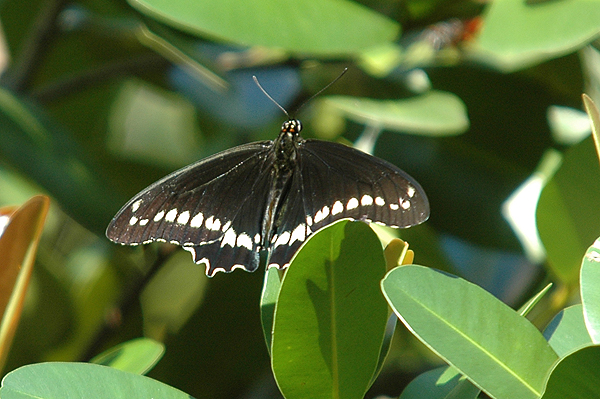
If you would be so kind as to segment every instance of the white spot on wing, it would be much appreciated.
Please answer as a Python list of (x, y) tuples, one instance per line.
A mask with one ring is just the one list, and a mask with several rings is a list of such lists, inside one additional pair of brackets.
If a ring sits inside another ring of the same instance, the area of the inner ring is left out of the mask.
[(134, 216), (132, 216), (129, 221), (129, 225), (133, 226), (134, 225), (138, 222), (138, 218)]
[(189, 211), (185, 211), (180, 214), (179, 215), (177, 219), (177, 223), (182, 225), (187, 224), (190, 218), (190, 214)]
[(407, 196), (408, 194), (409, 198), (412, 198), (413, 197), (416, 191), (414, 187), (410, 186), (408, 186), (407, 192)]
[(233, 229), (228, 229), (230, 230), (227, 230), (223, 237), (221, 244), (221, 247), (225, 247), (223, 246), (228, 245), (233, 248), (236, 244), (236, 239), (237, 235)]
[(368, 206), (373, 204), (373, 198), (369, 195), (365, 194), (361, 199), (361, 205), (364, 206)]
[(177, 208), (175, 208), (171, 210), (166, 214), (165, 219), (168, 222), (174, 222), (178, 212)]
[(406, 201), (401, 201), (400, 206), (401, 204), (402, 208), (406, 210), (410, 208), (411, 205), (410, 200), (404, 200)]
[(319, 223), (322, 219), (323, 221), (324, 216), (323, 215), (322, 210), (318, 210), (314, 217), (314, 223)]
[(213, 222), (211, 227), (209, 228), (214, 231), (219, 231), (221, 227), (221, 224), (220, 219), (215, 219)]
[(282, 265), (275, 263), (270, 263), (267, 267), (267, 269), (273, 268), (273, 267), (278, 269), (281, 270), (285, 269), (285, 268), (289, 267), (289, 263), (284, 264)]
[(240, 247), (244, 247), (251, 251), (252, 249), (253, 251), (253, 245), (251, 237), (249, 236), (245, 233), (241, 233), (237, 238), (237, 246)]
[(140, 220), (139, 224), (140, 226), (144, 226), (147, 225), (148, 221), (149, 223), (149, 219), (143, 219), (141, 220)]
[(385, 205), (385, 201), (382, 197), (378, 196), (377, 196), (374, 201), (376, 205), (381, 206)]
[(288, 244), (288, 243), (290, 239), (290, 232), (288, 231), (284, 232), (277, 238), (277, 239), (274, 245), (274, 247), (278, 247), (279, 246)]
[(309, 226), (311, 226), (313, 223), (312, 217), (309, 215), (307, 215), (306, 218), (306, 224)]
[(159, 221), (164, 217), (165, 213), (164, 211), (161, 211), (155, 215), (153, 219), (154, 222), (158, 222)]
[(142, 202), (142, 199), (139, 199), (133, 203), (131, 207), (131, 212), (134, 213), (138, 210)]
[(344, 208), (342, 203), (340, 201), (336, 201), (333, 205), (331, 213), (332, 215), (336, 215), (340, 213), (342, 213)]
[(303, 224), (299, 224), (293, 231), (290, 238), (289, 245), (291, 245), (296, 241), (302, 242), (305, 240), (306, 236), (306, 226)]
[(327, 217), (329, 216), (329, 214), (330, 210), (328, 206), (324, 206), (323, 208), (316, 213), (314, 218), (314, 222), (317, 223), (323, 220)]
[(390, 209), (394, 210), (398, 210), (399, 209), (399, 205), (395, 203), (390, 203), (389, 205)]
[(215, 217), (211, 216), (210, 217), (206, 219), (205, 223), (205, 227), (210, 230), (212, 229), (214, 218)]
[(351, 198), (348, 202), (346, 206), (346, 210), (350, 210), (354, 209), (358, 207), (359, 203), (357, 199), (358, 198)]
[(203, 215), (200, 211), (199, 213), (195, 215), (192, 219), (190, 223), (190, 226), (193, 228), (198, 228), (202, 226), (203, 220)]
[(254, 240), (255, 244), (259, 244), (260, 242), (260, 234), (257, 233), (254, 238)]
[(231, 225), (231, 221), (229, 221), (223, 225), (222, 230), (224, 232), (228, 230)]

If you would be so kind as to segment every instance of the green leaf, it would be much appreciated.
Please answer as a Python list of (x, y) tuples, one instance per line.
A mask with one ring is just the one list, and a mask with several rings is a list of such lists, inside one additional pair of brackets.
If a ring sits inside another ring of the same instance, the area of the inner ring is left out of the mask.
[(422, 135), (441, 136), (457, 135), (465, 132), (469, 126), (469, 122), (466, 107), (462, 101), (455, 95), (451, 93), (438, 91), (430, 91), (425, 94), (410, 98), (398, 100), (381, 100), (348, 96), (330, 96), (323, 99), (325, 107), (331, 107), (337, 114), (341, 111), (346, 118), (362, 124), (375, 124), (384, 129), (395, 131), (415, 133)]
[(600, 397), (600, 374), (598, 371), (598, 364), (600, 364), (600, 346), (591, 346), (579, 350), (561, 359), (554, 367), (548, 379), (542, 399), (569, 399), (596, 398)]
[(524, 304), (519, 308), (518, 313), (522, 316), (526, 316), (533, 308), (549, 291), (552, 286), (552, 283), (549, 283), (539, 292), (531, 298)]
[(462, 279), (422, 266), (411, 265), (397, 268), (388, 273), (382, 282), (382, 288), (389, 303), (406, 326), (427, 346), (466, 376), (477, 386), (494, 398), (537, 398), (542, 391), (546, 374), (557, 357), (538, 330), (526, 319), (481, 288)]
[(461, 399), (477, 398), (480, 390), (463, 376), (454, 367), (444, 366), (423, 373), (410, 382), (408, 386), (403, 391), (399, 399), (448, 399), (452, 398)]
[(283, 272), (274, 267), (271, 267), (266, 270), (261, 297), (260, 307), (261, 311), (261, 320), (264, 334), (268, 350), (271, 351), (272, 336), (274, 317), (275, 308), (281, 285), (282, 273)]
[(137, 374), (145, 374), (152, 369), (164, 354), (165, 349), (163, 344), (154, 340), (147, 338), (139, 338), (118, 345), (94, 357), (90, 362), (101, 365), (112, 367), (119, 370)]
[(581, 304), (577, 304), (566, 308), (557, 314), (544, 330), (543, 334), (546, 339), (555, 352), (561, 357), (577, 349), (593, 344), (586, 328), (583, 316), (583, 309)]
[(588, 333), (595, 345), (600, 343), (600, 250), (600, 240), (596, 240), (592, 246), (587, 251), (583, 259), (580, 274), (580, 288), (583, 311), (583, 315)]
[(491, 3), (484, 20), (483, 27), (476, 44), (477, 55), (505, 71), (511, 71), (565, 55), (579, 49), (596, 37), (600, 31), (600, 3), (596, 1), (582, 0), (569, 0), (545, 1), (538, 4), (529, 4), (524, 0), (513, 0), (511, 1), (495, 1)]
[(368, 388), (377, 366), (388, 317), (388, 308), (379, 289), (379, 282), (386, 272), (382, 246), (376, 235), (365, 223), (342, 220), (323, 229), (311, 237), (296, 255), (284, 277), (276, 307), (272, 346), (272, 365), (276, 380), (282, 393), (287, 399), (300, 398), (362, 398)]
[(85, 363), (56, 363), (43, 363), (23, 366), (7, 374), (2, 381), (1, 395), (3, 399), (15, 399), (34, 398), (43, 399), (66, 398), (103, 398), (146, 399), (150, 398), (173, 399), (190, 399), (189, 395), (172, 387), (147, 377), (125, 372), (109, 367)]
[(555, 275), (568, 284), (574, 284), (578, 282), (582, 255), (598, 236), (600, 232), (600, 207), (598, 207), (598, 198), (600, 198), (600, 171), (599, 164), (591, 137), (570, 148), (566, 153), (561, 166), (553, 177), (546, 185), (541, 193), (536, 212), (536, 217), (539, 234), (547, 253), (548, 263)]
[(317, 54), (325, 56), (346, 55), (354, 54), (369, 47), (392, 41), (397, 37), (399, 30), (397, 23), (355, 2), (344, 0), (270, 0), (256, 1), (234, 0), (211, 1), (207, 0), (129, 0), (130, 4), (141, 12), (169, 25), (199, 36), (232, 42), (246, 46), (259, 46), (279, 48), (295, 54)]

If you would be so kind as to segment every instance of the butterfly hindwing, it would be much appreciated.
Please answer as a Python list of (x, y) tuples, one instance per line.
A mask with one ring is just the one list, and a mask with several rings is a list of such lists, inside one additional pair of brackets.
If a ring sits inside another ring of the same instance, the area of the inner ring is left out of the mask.
[(423, 222), (429, 216), (429, 207), (427, 198), (421, 186), (410, 176), (392, 164), (358, 150), (341, 144), (312, 140), (307, 140), (300, 144), (298, 161), (290, 189), (280, 216), (281, 223), (277, 228), (277, 235), (271, 245), (269, 266), (286, 267), (293, 255), (308, 236), (319, 229), (337, 220), (345, 218), (376, 222), (395, 227), (406, 228)]
[(107, 229), (107, 237), (118, 243), (133, 245), (157, 241), (164, 241), (179, 244), (193, 253), (195, 263), (207, 263), (207, 273), (219, 269), (230, 271), (235, 266), (246, 265), (247, 270), (254, 270), (258, 265), (257, 256), (258, 246), (254, 238), (261, 235), (262, 214), (257, 207), (263, 207), (268, 191), (272, 159), (268, 155), (273, 142), (260, 142), (241, 146), (212, 156), (175, 172), (153, 184), (130, 200), (116, 215)]

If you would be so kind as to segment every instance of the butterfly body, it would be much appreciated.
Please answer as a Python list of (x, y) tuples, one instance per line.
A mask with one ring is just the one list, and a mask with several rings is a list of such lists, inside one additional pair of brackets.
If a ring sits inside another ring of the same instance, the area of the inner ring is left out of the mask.
[(347, 146), (316, 140), (305, 140), (300, 135), (301, 125), (299, 121), (291, 119), (284, 123), (277, 140), (251, 143), (233, 148), (194, 163), (167, 176), (137, 194), (114, 217), (107, 230), (107, 237), (117, 243), (135, 245), (158, 241), (164, 241), (180, 245), (191, 253), (195, 262), (206, 264), (206, 274), (211, 277), (218, 271), (230, 272), (238, 267), (252, 272), (258, 268), (260, 250), (269, 250), (269, 267), (287, 268), (293, 255), (304, 241), (319, 228), (343, 218), (376, 222), (394, 227), (406, 228), (423, 222), (429, 217), (428, 199), (420, 185), (407, 174), (392, 164)]

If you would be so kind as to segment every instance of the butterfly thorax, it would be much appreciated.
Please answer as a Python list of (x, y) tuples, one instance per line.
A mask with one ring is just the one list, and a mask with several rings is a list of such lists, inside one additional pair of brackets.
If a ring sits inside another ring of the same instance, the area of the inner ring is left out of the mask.
[(300, 140), (299, 134), (302, 128), (302, 126), (299, 120), (291, 119), (283, 123), (280, 134), (274, 142), (274, 146), (276, 159), (274, 167), (283, 173), (294, 168), (297, 156), (297, 146)]
[(285, 202), (285, 198), (290, 185), (291, 179), (297, 160), (298, 145), (301, 139), (299, 133), (302, 127), (299, 120), (291, 119), (283, 123), (280, 134), (273, 143), (275, 159), (271, 173), (273, 174), (272, 183), (267, 202), (267, 207), (263, 221), (262, 227), (263, 235), (263, 247), (267, 247), (276, 230), (277, 218), (281, 213), (281, 208)]

